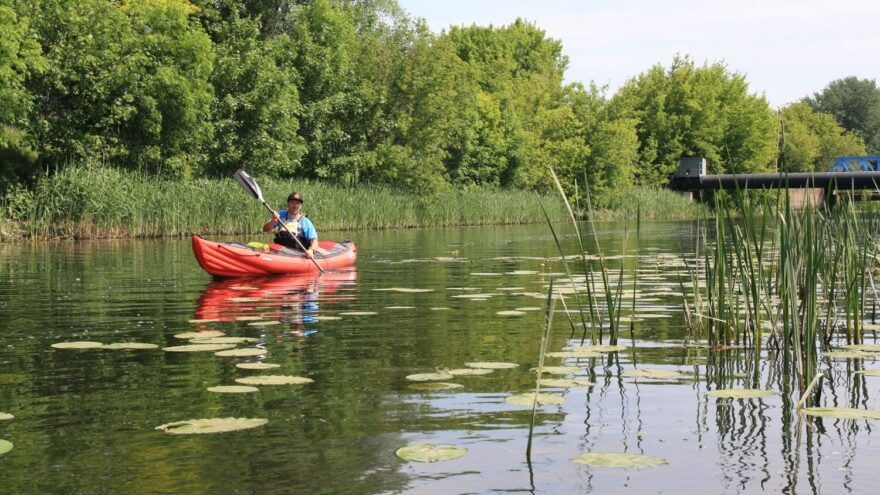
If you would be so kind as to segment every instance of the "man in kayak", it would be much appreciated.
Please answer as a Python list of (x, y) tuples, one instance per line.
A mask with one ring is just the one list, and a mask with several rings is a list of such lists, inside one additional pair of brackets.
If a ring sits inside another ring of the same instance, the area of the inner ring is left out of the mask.
[[(263, 232), (268, 232), (277, 229), (273, 242), (301, 252), (304, 247), (306, 257), (310, 258), (314, 256), (315, 250), (318, 246), (318, 238), (316, 230), (310, 220), (302, 213), (303, 197), (300, 193), (294, 192), (287, 197), (287, 209), (274, 212), (272, 217), (263, 227)], [(282, 222), (286, 225), (287, 230), (282, 228)], [(290, 233), (296, 235), (295, 239)]]

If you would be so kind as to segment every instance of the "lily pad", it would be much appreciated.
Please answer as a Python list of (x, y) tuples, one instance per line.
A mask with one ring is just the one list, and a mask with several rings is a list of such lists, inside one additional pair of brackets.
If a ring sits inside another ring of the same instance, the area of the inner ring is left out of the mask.
[(265, 355), (268, 351), (266, 349), (254, 348), (244, 348), (242, 349), (235, 349), (220, 351), (214, 354), (221, 357), (248, 357)]
[(391, 288), (383, 288), (371, 289), (377, 291), (389, 291), (405, 293), (420, 293), (433, 292), (435, 289), (419, 288), (400, 288), (395, 287)]
[(140, 350), (155, 349), (159, 347), (157, 344), (146, 343), (132, 342), (120, 342), (118, 343), (114, 343), (103, 345), (103, 349), (120, 350)]
[(163, 348), (163, 351), (170, 352), (211, 352), (234, 348), (234, 344), (193, 344), (189, 345), (173, 346)]
[(398, 449), (395, 454), (400, 458), (408, 461), (423, 462), (433, 462), (451, 460), (461, 457), (467, 452), (467, 449), (453, 445), (443, 444), (415, 444)]
[(354, 316), (367, 316), (376, 315), (377, 313), (378, 312), (368, 311), (350, 311), (346, 312), (340, 312), (339, 315)]
[(641, 369), (627, 370), (626, 375), (632, 377), (660, 379), (675, 379), (687, 377), (678, 371), (662, 369), (643, 368)]
[(462, 388), (463, 385), (454, 383), (446, 382), (427, 382), (423, 383), (417, 383), (409, 385), (408, 388), (413, 390), (428, 391), (447, 390), (451, 389)]
[(235, 379), (235, 382), (246, 385), (297, 385), (311, 383), (315, 380), (303, 377), (286, 375), (260, 375), (258, 376), (254, 376)]
[(808, 407), (800, 410), (805, 414), (813, 416), (825, 417), (839, 419), (854, 419), (858, 420), (863, 419), (880, 420), (880, 411), (874, 410), (835, 407)]
[(576, 463), (597, 467), (632, 468), (636, 468), (647, 467), (668, 464), (666, 459), (659, 457), (627, 453), (585, 453), (571, 460)]
[(314, 318), (315, 321), (330, 321), (339, 320), (343, 319), (341, 317), (333, 316), (319, 316)]
[(191, 344), (235, 344), (252, 342), (258, 339), (244, 337), (214, 337), (210, 338), (201, 338), (189, 340)]
[(458, 368), (460, 369), (447, 370), (448, 373), (454, 376), (469, 376), (484, 375), (492, 373), (495, 370), (489, 369), (465, 368)]
[(833, 351), (825, 352), (822, 356), (834, 359), (856, 359), (873, 358), (877, 356), (871, 353), (857, 350), (844, 350), (842, 351)]
[[(541, 369), (543, 373), (561, 375), (574, 374), (583, 369), (575, 366), (545, 366)], [(534, 368), (530, 371), (537, 372), (537, 368)]]
[(7, 413), (0, 412), (0, 421), (9, 420), (14, 419), (14, 415)]
[(263, 320), (263, 317), (259, 316), (242, 316), (234, 318), (237, 321), (259, 321)]
[(273, 363), (254, 362), (252, 363), (240, 363), (236, 364), (236, 368), (255, 370), (263, 370), (268, 369), (279, 368), (281, 365)]
[(532, 393), (517, 394), (506, 397), (505, 400), (508, 404), (524, 406), (532, 406), (536, 398), (539, 405), (556, 405), (565, 403), (565, 398), (550, 394), (538, 393), (530, 392)]
[(600, 353), (592, 351), (587, 351), (573, 350), (571, 351), (561, 351), (546, 353), (545, 356), (547, 357), (564, 358), (572, 358), (576, 359), (589, 358), (598, 358), (604, 356)]
[(397, 310), (401, 310), (416, 309), (416, 307), (414, 306), (386, 306), (385, 309)]
[(225, 333), (221, 331), (211, 330), (207, 331), (195, 332), (187, 332), (176, 334), (175, 333), (174, 337), (180, 339), (185, 339), (210, 338), (221, 337), (225, 335)]
[(231, 297), (227, 299), (230, 302), (239, 303), (254, 302), (258, 301), (258, 299), (253, 297)]
[(426, 373), (414, 374), (406, 376), (406, 380), (419, 382), (428, 381), (440, 381), (452, 379), (453, 375), (447, 372), (436, 372), (434, 373)]
[(880, 345), (876, 344), (858, 344), (854, 345), (846, 345), (836, 346), (837, 348), (845, 350), (854, 351), (860, 351), (870, 353), (876, 353), (880, 352)]
[(266, 320), (264, 321), (257, 321), (251, 322), (246, 325), (251, 326), (259, 327), (276, 325), (281, 324), (281, 322), (276, 320)]
[(211, 392), (220, 393), (250, 393), (257, 392), (259, 389), (255, 387), (242, 385), (227, 385), (225, 386), (220, 386), (208, 387), (207, 390)]
[(10, 442), (5, 440), (0, 439), (0, 455), (2, 455), (12, 450), (14, 445)]
[(539, 311), (543, 309), (542, 307), (528, 306), (530, 307), (519, 307), (514, 309), (517, 311), (527, 312), (530, 311)]
[(500, 311), (496, 312), (496, 315), (501, 316), (521, 316), (526, 314), (526, 313), (522, 311), (512, 310), (503, 310), (505, 311)]
[(99, 342), (89, 341), (73, 341), (71, 342), (65, 342), (55, 343), (51, 344), (51, 347), (57, 349), (87, 349), (102, 348), (103, 344)]
[(218, 418), (196, 419), (180, 421), (161, 425), (155, 428), (170, 434), (198, 434), (219, 433), (242, 430), (258, 427), (267, 423), (268, 419), (256, 418), (231, 418)]
[(191, 319), (187, 322), (196, 324), (205, 323), (210, 323), (219, 322), (219, 320), (217, 319)]
[(725, 398), (746, 399), (770, 397), (773, 396), (778, 395), (777, 392), (771, 390), (753, 389), (720, 389), (706, 392), (707, 396), (719, 398)]
[(540, 379), (539, 384), (543, 387), (559, 388), (580, 387), (586, 387), (593, 386), (596, 384), (590, 381), (580, 380), (556, 379)]
[(469, 363), (465, 363), (468, 367), (472, 368), (481, 369), (506, 369), (517, 368), (519, 365), (515, 363), (499, 362), (473, 362)]

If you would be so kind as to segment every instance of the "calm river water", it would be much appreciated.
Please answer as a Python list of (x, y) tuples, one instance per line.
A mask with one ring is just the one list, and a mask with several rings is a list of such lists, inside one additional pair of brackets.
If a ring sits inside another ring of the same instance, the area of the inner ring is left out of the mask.
[[(572, 378), (596, 385), (542, 389), (566, 401), (538, 408), (530, 463), (525, 456), (532, 408), (507, 404), (506, 397), (534, 389), (549, 280), (564, 271), (547, 225), (321, 234), (326, 238), (352, 237), (360, 249), (356, 272), (329, 274), (312, 281), (289, 277), (215, 282), (195, 263), (188, 240), (69, 242), (0, 247), (0, 410), (15, 417), (0, 422), (0, 439), (14, 443), (14, 449), (0, 456), (0, 493), (340, 494), (407, 493), (677, 493), (877, 493), (874, 471), (880, 463), (880, 443), (873, 420), (801, 420), (792, 408), (799, 395), (767, 359), (739, 351), (712, 352), (701, 346), (685, 346), (676, 260), (681, 248), (692, 245), (691, 223), (654, 223), (643, 226), (634, 336), (625, 331), (627, 350), (588, 359), (546, 358), (545, 366), (566, 364), (579, 367)], [(880, 378), (852, 374), (853, 369), (878, 367), (874, 360), (822, 360), (827, 376), (822, 401), (828, 405), (880, 409)], [(176, 353), (160, 349), (187, 343), (175, 334), (209, 330), (256, 340), (246, 346), (267, 350), (262, 357), (217, 357), (212, 352)], [(262, 417), (269, 423), (250, 430), (202, 435), (169, 435), (155, 427), (191, 418)], [(444, 380), (461, 388), (431, 391), (405, 377), (484, 361), (514, 363), (516, 367)], [(570, 460), (586, 452), (625, 452), (664, 457), (668, 464), (637, 469), (589, 467)], [(260, 386), (255, 394), (227, 394), (208, 391), (207, 387), (236, 384), (235, 379), (258, 374), (297, 375), (315, 380), (305, 385)], [(432, 463), (408, 462), (394, 455), (398, 448), (419, 443), (452, 444), (468, 450), (458, 459)], [(161, 348), (144, 350), (54, 349), (53, 342), (78, 341), (156, 343)], [(548, 352), (578, 343), (562, 305), (557, 304)], [(714, 399), (706, 391), (723, 387), (773, 389), (778, 396), (749, 400)], [(602, 223), (599, 234), (609, 255), (620, 254), (623, 225)], [(627, 372), (644, 368), (678, 371), (683, 377), (660, 379), (632, 377)], [(237, 368), (236, 363), (259, 361), (278, 364), (280, 368), (262, 371)], [(632, 257), (626, 260), (630, 293)]]

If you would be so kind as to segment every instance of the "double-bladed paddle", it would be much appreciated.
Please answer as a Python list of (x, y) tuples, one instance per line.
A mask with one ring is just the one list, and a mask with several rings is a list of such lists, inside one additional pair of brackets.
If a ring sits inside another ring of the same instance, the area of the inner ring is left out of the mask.
[[(254, 198), (260, 201), (264, 207), (274, 214), (275, 210), (267, 203), (263, 197), (260, 187), (252, 177), (243, 170), (239, 169), (235, 172), (234, 177), (238, 184), (250, 194)], [(284, 222), (280, 222), (283, 229), (291, 235), (301, 249), (305, 252), (306, 248), (302, 244), (295, 234), (288, 229)], [(308, 257), (315, 265), (322, 275), (324, 271), (313, 257)]]

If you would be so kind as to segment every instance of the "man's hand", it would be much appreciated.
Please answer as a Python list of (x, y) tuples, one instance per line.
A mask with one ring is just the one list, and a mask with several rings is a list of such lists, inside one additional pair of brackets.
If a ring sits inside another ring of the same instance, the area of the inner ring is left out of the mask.
[(312, 248), (308, 248), (305, 252), (306, 257), (309, 258), (313, 258), (314, 256), (314, 251)]

